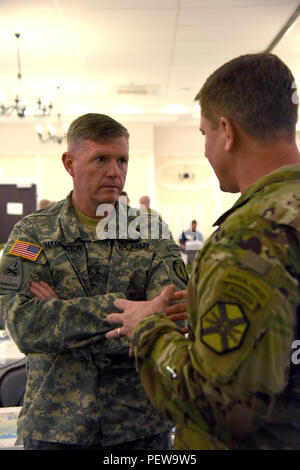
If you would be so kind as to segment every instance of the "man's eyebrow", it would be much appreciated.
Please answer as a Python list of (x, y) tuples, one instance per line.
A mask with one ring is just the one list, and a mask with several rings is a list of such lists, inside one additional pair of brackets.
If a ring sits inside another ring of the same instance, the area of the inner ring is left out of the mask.
[(205, 133), (201, 128), (201, 126), (199, 129), (202, 135), (205, 135)]

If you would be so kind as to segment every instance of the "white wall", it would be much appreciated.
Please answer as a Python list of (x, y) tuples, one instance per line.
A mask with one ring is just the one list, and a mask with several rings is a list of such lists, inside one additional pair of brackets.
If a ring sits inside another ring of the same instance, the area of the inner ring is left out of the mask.
[[(164, 216), (163, 211), (169, 205), (169, 223), (176, 239), (182, 231), (190, 226), (191, 220), (196, 219), (198, 223), (198, 229), (203, 233), (205, 238), (210, 235), (213, 229), (212, 225), (221, 214), (235, 202), (239, 195), (225, 195), (220, 191), (217, 179), (207, 160), (204, 156), (204, 138), (199, 131), (196, 123), (195, 126), (183, 126), (179, 127), (163, 126), (155, 128), (154, 150), (155, 156), (155, 187), (159, 209)], [(186, 172), (194, 176), (194, 180), (180, 181), (178, 175)]]

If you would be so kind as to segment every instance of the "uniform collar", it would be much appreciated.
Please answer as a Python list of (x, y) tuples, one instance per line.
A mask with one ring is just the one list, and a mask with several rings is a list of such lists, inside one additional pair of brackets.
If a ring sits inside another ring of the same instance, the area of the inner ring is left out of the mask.
[(270, 173), (255, 182), (255, 183), (248, 187), (232, 207), (227, 211), (221, 215), (213, 225), (214, 226), (218, 226), (225, 221), (227, 217), (237, 209), (246, 203), (257, 193), (262, 190), (267, 186), (273, 183), (291, 180), (295, 179), (300, 180), (300, 164), (294, 164), (292, 165), (285, 165)]
[[(59, 220), (59, 224), (63, 240), (67, 243), (73, 243), (77, 240), (81, 238), (82, 232), (80, 229), (80, 222), (77, 217), (72, 203), (72, 190), (66, 198), (64, 202), (60, 213), (58, 218)], [(126, 229), (127, 234), (127, 224), (131, 222), (134, 218), (134, 216), (129, 216), (128, 214), (129, 206), (121, 203), (117, 202), (115, 207), (116, 211), (111, 214), (107, 220), (107, 224), (112, 219), (115, 224), (116, 229), (114, 238), (118, 239), (119, 238), (123, 239), (124, 237), (120, 233)], [(127, 222), (125, 227), (120, 228), (120, 219)], [(98, 236), (95, 235), (95, 239), (98, 240)]]
[(72, 190), (66, 198), (63, 204), (62, 209), (60, 213), (58, 218), (60, 227), (64, 240), (68, 243), (72, 243), (76, 241), (80, 237), (80, 233), (78, 224), (78, 220), (76, 216), (72, 202)]

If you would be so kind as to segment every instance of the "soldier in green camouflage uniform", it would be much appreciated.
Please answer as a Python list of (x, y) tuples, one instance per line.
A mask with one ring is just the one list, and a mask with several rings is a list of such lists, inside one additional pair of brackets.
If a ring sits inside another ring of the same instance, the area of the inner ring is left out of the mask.
[[(172, 239), (126, 238), (119, 232), (120, 220), (125, 221), (128, 208), (116, 202), (125, 179), (127, 167), (123, 170), (128, 137), (117, 128), (117, 135), (106, 135), (103, 130), (97, 131), (97, 123), (102, 120), (109, 130), (113, 123), (110, 118), (97, 115), (89, 115), (94, 135), (78, 144), (84, 149), (86, 143), (93, 149), (92, 156), (93, 173), (100, 173), (95, 185), (99, 200), (115, 204), (117, 216), (115, 238), (96, 236), (96, 225), (100, 220), (80, 211), (80, 200), (74, 204), (74, 193), (78, 195), (78, 184), (83, 184), (74, 172), (74, 191), (63, 201), (53, 204), (26, 217), (14, 227), (1, 260), (0, 275), (0, 307), (11, 335), (21, 351), (28, 355), (26, 397), (18, 422), (18, 433), (24, 440), (26, 449), (86, 448), (167, 449), (170, 423), (154, 409), (144, 391), (134, 365), (134, 359), (128, 356), (129, 341), (122, 336), (111, 342), (104, 335), (112, 326), (106, 322), (106, 315), (114, 310), (113, 301), (119, 297), (138, 300), (154, 298), (160, 291), (162, 286), (174, 281), (179, 289), (185, 288), (187, 279), (177, 246)], [(85, 156), (76, 156), (80, 171), (84, 171), (80, 162)], [(134, 218), (129, 216), (127, 222), (127, 228)], [(90, 187), (86, 190), (90, 192), (93, 181), (89, 177)], [(83, 116), (79, 119), (82, 123), (87, 119)], [(88, 138), (80, 135), (80, 140)], [(64, 158), (72, 158), (67, 153)]]
[[(144, 386), (154, 405), (176, 423), (175, 449), (300, 449), (300, 368), (291, 362), (293, 341), (300, 337), (300, 156), (295, 141), (295, 125), (297, 121), (297, 107), (291, 98), (293, 91), (293, 76), (279, 59), (271, 54), (254, 54), (237, 58), (220, 68), (209, 78), (197, 97), (201, 106), (201, 130), (206, 138), (205, 153), (218, 177), (222, 190), (243, 193), (233, 207), (219, 218), (216, 230), (207, 241), (195, 260), (188, 288), (188, 308), (191, 332), (188, 339), (173, 325), (162, 312), (173, 287), (166, 288), (159, 298), (144, 304), (144, 314), (129, 302), (117, 299), (116, 304), (124, 313), (109, 315), (108, 322), (122, 321), (121, 333), (132, 339), (137, 366)], [(112, 330), (106, 337), (115, 338)]]

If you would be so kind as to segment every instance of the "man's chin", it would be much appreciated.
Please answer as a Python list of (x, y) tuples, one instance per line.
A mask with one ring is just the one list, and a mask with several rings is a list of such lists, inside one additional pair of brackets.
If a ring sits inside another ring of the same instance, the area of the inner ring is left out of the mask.
[(98, 201), (98, 205), (104, 204), (111, 205), (115, 205), (118, 199), (119, 198), (113, 199), (115, 198), (102, 198), (102, 199)]
[(119, 198), (121, 190), (116, 188), (117, 189), (102, 188), (102, 190), (95, 194), (98, 205), (105, 204), (110, 204), (115, 205)]
[(119, 194), (110, 194), (106, 195), (102, 195), (97, 198), (98, 204), (98, 205), (105, 204), (110, 204), (115, 205), (119, 198)]

